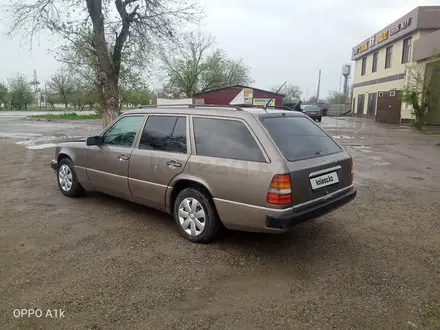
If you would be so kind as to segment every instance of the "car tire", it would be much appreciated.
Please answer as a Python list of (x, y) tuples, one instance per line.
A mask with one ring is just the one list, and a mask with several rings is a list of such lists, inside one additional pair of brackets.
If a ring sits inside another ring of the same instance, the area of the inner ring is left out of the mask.
[(174, 218), (181, 235), (186, 239), (192, 242), (205, 244), (212, 242), (218, 237), (222, 230), (223, 226), (219, 218), (212, 199), (200, 189), (196, 188), (186, 188), (177, 195), (174, 205)]
[(73, 162), (67, 158), (63, 158), (58, 164), (56, 174), (57, 172), (57, 180), (59, 188), (62, 194), (69, 197), (79, 197), (84, 193), (84, 189), (79, 182), (76, 173)]
[(322, 117), (319, 117), (318, 120), (318, 122), (321, 122), (322, 121)]

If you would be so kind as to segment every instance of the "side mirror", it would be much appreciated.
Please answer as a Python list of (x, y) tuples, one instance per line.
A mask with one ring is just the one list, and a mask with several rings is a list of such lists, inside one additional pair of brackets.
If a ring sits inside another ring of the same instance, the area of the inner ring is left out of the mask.
[(101, 136), (91, 136), (93, 137), (88, 137), (86, 140), (86, 144), (87, 146), (100, 145), (101, 141)]

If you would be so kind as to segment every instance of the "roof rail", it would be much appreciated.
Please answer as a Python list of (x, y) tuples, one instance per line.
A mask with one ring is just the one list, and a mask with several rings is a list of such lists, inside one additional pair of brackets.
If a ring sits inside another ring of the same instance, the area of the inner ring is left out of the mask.
[(138, 109), (149, 108), (169, 107), (178, 107), (186, 106), (189, 108), (203, 107), (222, 108), (229, 108), (234, 109), (238, 111), (243, 111), (243, 108), (239, 106), (231, 105), (224, 105), (204, 104), (181, 104), (159, 105), (155, 104), (157, 105), (142, 105), (138, 107)]

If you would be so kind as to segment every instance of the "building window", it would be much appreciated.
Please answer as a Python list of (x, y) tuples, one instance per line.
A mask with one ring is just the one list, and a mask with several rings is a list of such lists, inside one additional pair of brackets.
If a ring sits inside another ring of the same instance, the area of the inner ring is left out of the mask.
[(390, 68), (391, 68), (392, 62), (392, 58), (393, 46), (390, 46), (386, 48), (386, 52), (385, 65), (385, 69)]
[(411, 53), (412, 41), (412, 37), (411, 37), (404, 39), (403, 44), (402, 59), (402, 63), (406, 63), (410, 62)]
[(361, 74), (362, 76), (366, 74), (367, 58), (368, 57), (364, 57), (362, 60)]
[(378, 57), (379, 53), (377, 52), (376, 51), (373, 55), (372, 70), (372, 72), (377, 72)]

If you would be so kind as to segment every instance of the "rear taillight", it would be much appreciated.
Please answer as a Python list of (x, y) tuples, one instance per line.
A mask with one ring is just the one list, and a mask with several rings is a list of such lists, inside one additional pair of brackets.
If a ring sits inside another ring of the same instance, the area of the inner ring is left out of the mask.
[(272, 180), (269, 187), (267, 195), (267, 202), (271, 204), (280, 205), (287, 205), (292, 204), (292, 199), (291, 182), (289, 174), (282, 174), (280, 175), (275, 175)]
[(316, 114), (320, 116), (321, 114), (321, 112), (316, 112), (318, 113)]
[(354, 174), (354, 164), (353, 159), (351, 159), (351, 163), (350, 165), (351, 169), (350, 178), (350, 184), (353, 184)]

